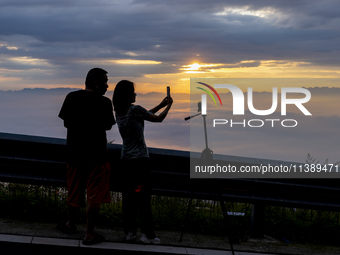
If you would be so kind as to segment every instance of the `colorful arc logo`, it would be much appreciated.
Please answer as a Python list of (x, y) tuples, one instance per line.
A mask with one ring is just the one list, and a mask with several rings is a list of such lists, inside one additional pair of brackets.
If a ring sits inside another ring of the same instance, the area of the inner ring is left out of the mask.
[[(220, 102), (220, 103), (222, 107), (222, 102), (219, 95), (215, 89), (209, 85), (201, 82), (196, 82), (198, 83), (205, 86), (215, 93), (215, 94), (218, 98)], [(210, 95), (210, 96), (213, 100), (215, 104), (216, 105), (217, 105), (216, 101), (212, 94), (207, 90), (203, 88), (199, 87), (195, 87), (204, 91), (208, 94)]]

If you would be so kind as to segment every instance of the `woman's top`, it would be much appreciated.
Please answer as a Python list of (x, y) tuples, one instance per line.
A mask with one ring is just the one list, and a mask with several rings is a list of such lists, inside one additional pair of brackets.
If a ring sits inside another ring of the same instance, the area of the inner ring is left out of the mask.
[(148, 150), (145, 143), (144, 134), (144, 120), (148, 118), (151, 113), (141, 106), (137, 105), (131, 105), (130, 107), (124, 115), (120, 115), (116, 113), (116, 120), (118, 125), (119, 131), (123, 140), (123, 146), (121, 154), (121, 159), (127, 159), (148, 158), (149, 156)]

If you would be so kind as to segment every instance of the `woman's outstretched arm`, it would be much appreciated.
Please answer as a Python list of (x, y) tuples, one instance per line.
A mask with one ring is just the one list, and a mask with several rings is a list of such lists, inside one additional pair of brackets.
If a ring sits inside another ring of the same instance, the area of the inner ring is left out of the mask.
[[(168, 113), (173, 103), (173, 100), (170, 96), (169, 100), (168, 98), (163, 99), (163, 100), (159, 105), (154, 108), (150, 110), (151, 114), (149, 116), (146, 120), (152, 122), (161, 122), (164, 120)], [(167, 107), (158, 115), (153, 114), (158, 111), (160, 109), (164, 107), (165, 106)], [(156, 112), (153, 112), (154, 111)]]
[(149, 112), (153, 113), (154, 114), (164, 107), (167, 106), (167, 101), (168, 101), (167, 97), (165, 97), (160, 104), (149, 110)]

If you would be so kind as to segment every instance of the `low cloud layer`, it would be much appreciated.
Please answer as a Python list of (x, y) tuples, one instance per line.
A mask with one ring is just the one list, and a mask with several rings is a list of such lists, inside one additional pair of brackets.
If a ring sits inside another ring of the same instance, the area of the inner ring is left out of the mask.
[[(221, 98), (223, 102), (223, 106), (215, 106), (212, 100), (208, 99), (207, 112), (208, 145), (217, 154), (241, 156), (300, 162), (304, 162), (307, 158), (308, 153), (322, 162), (328, 159), (334, 163), (340, 160), (338, 145), (340, 141), (339, 135), (340, 117), (340, 103), (339, 99), (340, 93), (340, 88), (308, 88), (312, 95), (311, 100), (303, 106), (313, 115), (306, 116), (294, 105), (287, 106), (287, 115), (281, 115), (280, 93), (279, 95), (278, 106), (276, 110), (273, 114), (265, 116), (260, 116), (252, 114), (245, 103), (245, 115), (233, 115), (233, 100), (230, 93), (220, 94)], [(201, 152), (205, 146), (205, 142), (203, 126), (203, 119), (198, 117), (193, 120), (190, 126), (190, 142), (191, 150)], [(254, 92), (253, 96), (255, 100), (254, 107), (259, 110), (265, 110), (270, 108), (272, 104), (272, 93), (266, 92)], [(197, 112), (197, 102), (200, 101), (200, 95), (191, 97), (191, 114)], [(294, 127), (284, 127), (286, 126), (296, 126)], [(216, 124), (214, 128), (214, 119)]]
[[(314, 115), (305, 117), (299, 109), (290, 108), (287, 116), (282, 116), (278, 113), (273, 114), (270, 118), (283, 119), (296, 119), (299, 125), (294, 128), (273, 127), (267, 122), (263, 128), (238, 127), (232, 128), (228, 125), (219, 125), (213, 128), (211, 121), (215, 118), (234, 119), (238, 121), (254, 119), (263, 119), (250, 113), (247, 108), (244, 117), (234, 118), (231, 111), (232, 106), (227, 94), (220, 95), (225, 106), (218, 108), (212, 104), (208, 106), (208, 135), (209, 147), (217, 154), (221, 154), (301, 162), (305, 162), (308, 153), (322, 162), (328, 158), (333, 163), (340, 160), (339, 149), (340, 140), (339, 131), (340, 121), (339, 104), (340, 88), (309, 88), (313, 96), (311, 101), (306, 107)], [(0, 111), (0, 132), (64, 138), (66, 137), (66, 130), (63, 126), (62, 120), (57, 117), (64, 98), (72, 89), (27, 89), (19, 91), (0, 91), (0, 108), (4, 110)], [(198, 116), (188, 121), (184, 121), (185, 117), (197, 113), (197, 100), (190, 102), (188, 94), (173, 94), (174, 104), (168, 116), (163, 123), (146, 123), (145, 130), (146, 143), (150, 147), (174, 149), (187, 151), (190, 149), (200, 152), (205, 148), (203, 121), (202, 117)], [(156, 93), (142, 94), (137, 92), (137, 103), (148, 109), (152, 108), (156, 105), (165, 97), (165, 93)], [(258, 100), (256, 107), (260, 109), (267, 109), (271, 100), (271, 94), (267, 92), (257, 93), (253, 94)], [(122, 142), (116, 125), (108, 133), (108, 140), (118, 144)], [(112, 90), (106, 96), (112, 98)], [(192, 108), (190, 113), (190, 103)], [(194, 138), (190, 140), (190, 135)]]
[[(65, 97), (73, 89), (60, 89), (26, 89), (19, 91), (0, 91), (0, 108), (5, 110), (0, 111), (0, 132), (62, 138), (66, 138), (66, 130), (63, 125), (63, 121), (57, 117)], [(189, 96), (185, 94), (172, 94), (175, 103), (166, 119), (161, 123), (146, 123), (145, 128), (145, 135), (148, 146), (153, 147), (165, 148), (183, 150), (189, 150), (189, 124), (184, 122), (184, 118), (189, 114)], [(167, 94), (156, 93), (142, 94), (138, 93), (137, 98), (137, 103), (148, 109), (154, 108)], [(107, 132), (108, 140), (121, 145), (122, 141), (116, 124), (111, 130)], [(109, 91), (105, 96), (112, 98), (113, 91)]]

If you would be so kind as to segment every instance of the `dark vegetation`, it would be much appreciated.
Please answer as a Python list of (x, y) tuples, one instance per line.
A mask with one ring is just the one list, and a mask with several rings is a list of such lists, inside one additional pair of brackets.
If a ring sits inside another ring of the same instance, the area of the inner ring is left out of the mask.
[[(228, 212), (242, 212), (245, 216), (229, 216), (229, 225), (223, 220), (220, 202), (194, 199), (191, 208), (187, 216), (188, 199), (158, 196), (152, 196), (152, 204), (154, 220), (157, 229), (165, 230), (180, 231), (185, 222), (185, 231), (192, 233), (202, 233), (214, 235), (225, 235), (227, 229), (231, 229), (236, 242), (246, 240), (250, 235), (251, 205), (242, 203), (226, 202)], [(293, 242), (338, 245), (338, 235), (340, 228), (339, 212), (330, 212), (305, 209), (266, 206), (265, 216), (265, 234), (285, 242)], [(0, 217), (41, 222), (55, 222), (66, 217), (66, 188), (60, 188), (22, 184), (0, 183)], [(122, 228), (122, 203), (121, 194), (117, 192), (112, 192), (112, 202), (102, 206), (100, 217), (98, 224), (118, 229)], [(80, 212), (80, 222), (85, 224), (85, 207)]]

